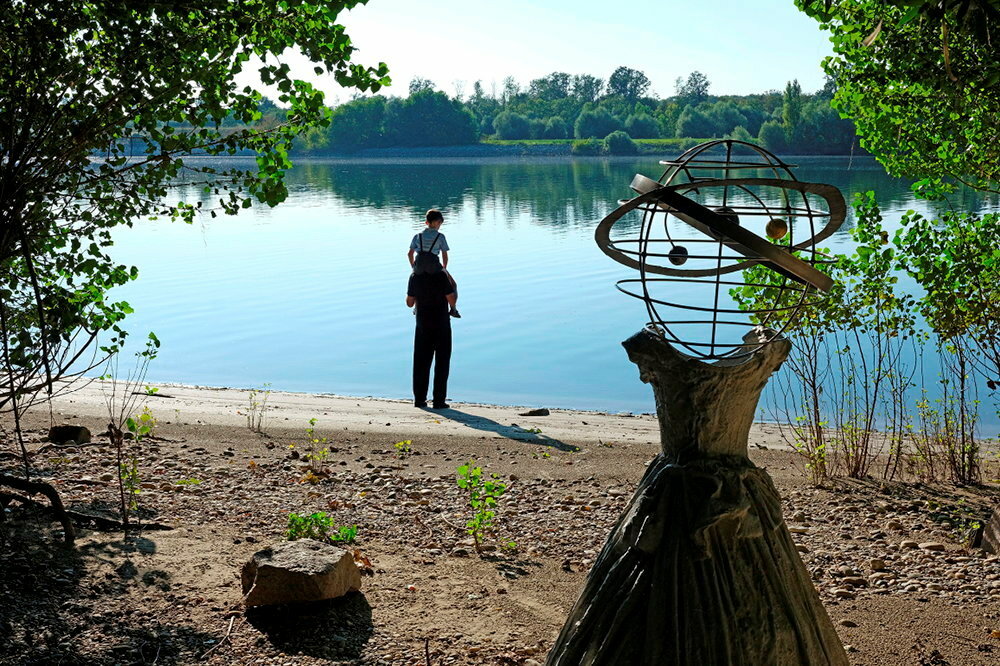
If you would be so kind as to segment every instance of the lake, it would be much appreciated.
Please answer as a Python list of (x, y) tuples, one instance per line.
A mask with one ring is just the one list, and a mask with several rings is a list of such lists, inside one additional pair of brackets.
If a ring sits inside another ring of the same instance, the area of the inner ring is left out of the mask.
[[(301, 161), (288, 174), (289, 200), (273, 209), (257, 205), (235, 217), (203, 218), (193, 226), (163, 221), (143, 222), (117, 232), (114, 259), (140, 268), (140, 279), (114, 293), (136, 309), (126, 322), (136, 344), (153, 330), (164, 344), (148, 373), (149, 381), (237, 387), (263, 386), (281, 390), (399, 398), (410, 398), (410, 371), (414, 318), (403, 302), (410, 268), (405, 255), (412, 235), (423, 228), (423, 212), (434, 206), (444, 211), (451, 271), (459, 283), (461, 319), (453, 321), (454, 349), (449, 394), (455, 401), (638, 412), (654, 411), (651, 389), (642, 383), (619, 343), (645, 325), (644, 304), (615, 290), (615, 281), (636, 275), (605, 256), (593, 242), (594, 226), (624, 198), (631, 196), (629, 184), (635, 172), (656, 178), (663, 172), (655, 157), (598, 159), (510, 158), (349, 161)], [(886, 220), (893, 225), (907, 208), (928, 212), (927, 204), (913, 198), (907, 183), (888, 177), (871, 158), (793, 158), (799, 180), (831, 183), (841, 189), (849, 203), (855, 191), (877, 190)], [(952, 198), (952, 204), (963, 210), (996, 209), (997, 201), (965, 190)], [(825, 245), (834, 250), (849, 248), (850, 219)], [(194, 189), (181, 193), (189, 202), (199, 196)], [(997, 419), (984, 408), (988, 423)]]

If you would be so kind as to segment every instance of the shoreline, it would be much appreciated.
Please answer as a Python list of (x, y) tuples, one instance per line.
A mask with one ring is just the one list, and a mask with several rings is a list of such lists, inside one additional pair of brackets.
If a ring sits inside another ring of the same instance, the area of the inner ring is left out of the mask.
[[(410, 400), (282, 391), (266, 392), (263, 431), (303, 432), (313, 417), (317, 433), (334, 430), (376, 435), (393, 435), (402, 438), (437, 436), (481, 437), (553, 444), (568, 441), (570, 445), (619, 442), (656, 444), (659, 440), (659, 425), (655, 414), (599, 411), (461, 402), (450, 402), (450, 409), (440, 410), (414, 407)], [(154, 395), (134, 395), (136, 412), (146, 405), (161, 423), (246, 428), (251, 405), (251, 389), (161, 383)], [(87, 426), (94, 433), (101, 431), (108, 415), (103, 391), (110, 390), (111, 382), (96, 379), (82, 386), (52, 398), (53, 418)], [(750, 446), (787, 449), (774, 424), (755, 423), (750, 432)], [(547, 415), (530, 415), (531, 410), (548, 409)], [(257, 402), (263, 402), (265, 393), (257, 389)], [(39, 404), (32, 410), (40, 414), (45, 408)]]

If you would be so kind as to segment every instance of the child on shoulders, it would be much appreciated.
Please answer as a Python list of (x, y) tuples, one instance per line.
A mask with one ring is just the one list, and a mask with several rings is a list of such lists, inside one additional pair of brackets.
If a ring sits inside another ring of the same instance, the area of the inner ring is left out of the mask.
[[(431, 254), (437, 261), (437, 254), (441, 254), (438, 266), (444, 271), (452, 285), (456, 290), (457, 297), (457, 286), (454, 279), (447, 270), (449, 246), (444, 234), (440, 232), (440, 228), (444, 221), (443, 213), (436, 209), (427, 210), (425, 217), (427, 228), (413, 237), (408, 252), (408, 261), (415, 272), (427, 264), (423, 260), (420, 267), (416, 266), (418, 254)], [(461, 317), (455, 305), (451, 305), (449, 315), (456, 318)]]

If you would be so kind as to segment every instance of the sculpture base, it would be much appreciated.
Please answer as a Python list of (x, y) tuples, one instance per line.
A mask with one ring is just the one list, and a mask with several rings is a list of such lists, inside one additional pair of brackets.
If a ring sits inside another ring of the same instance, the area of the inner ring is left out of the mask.
[(812, 666), (848, 664), (844, 649), (819, 599), (781, 517), (780, 499), (767, 473), (743, 458), (707, 459), (676, 466), (661, 454), (652, 462), (593, 567), (583, 592), (549, 655), (548, 666), (733, 665), (759, 666), (763, 664)]
[(631, 501), (614, 528), (591, 571), (583, 591), (549, 655), (547, 666), (847, 666), (846, 654), (783, 522), (779, 495), (766, 472), (754, 466), (746, 454), (748, 434), (761, 390), (789, 353), (789, 342), (778, 339), (740, 360), (708, 364), (681, 354), (653, 330), (646, 329), (622, 344), (639, 368), (641, 380), (652, 384), (660, 423), (662, 453), (651, 462)]

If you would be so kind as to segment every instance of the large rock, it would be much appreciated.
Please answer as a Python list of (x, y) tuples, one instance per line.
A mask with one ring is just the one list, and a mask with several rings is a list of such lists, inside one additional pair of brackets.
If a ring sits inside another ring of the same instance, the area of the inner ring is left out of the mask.
[(360, 589), (361, 575), (350, 553), (332, 545), (308, 539), (278, 543), (256, 553), (243, 567), (241, 577), (246, 606), (257, 606), (316, 601), (336, 598)]
[(48, 438), (50, 442), (61, 444), (71, 442), (77, 444), (89, 443), (91, 440), (91, 434), (88, 428), (82, 426), (66, 424), (52, 426), (48, 433)]

